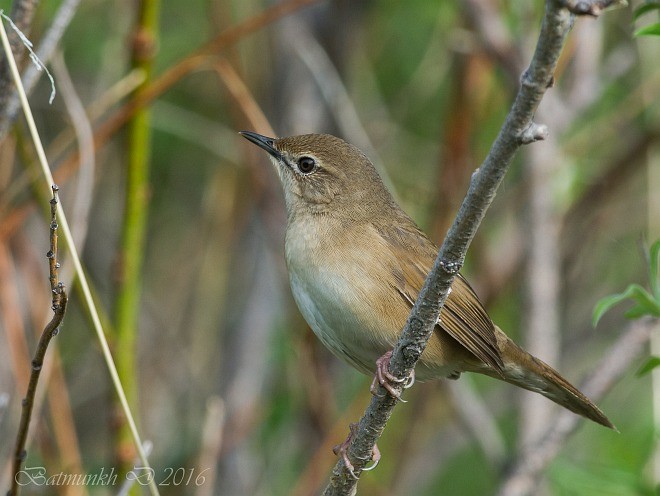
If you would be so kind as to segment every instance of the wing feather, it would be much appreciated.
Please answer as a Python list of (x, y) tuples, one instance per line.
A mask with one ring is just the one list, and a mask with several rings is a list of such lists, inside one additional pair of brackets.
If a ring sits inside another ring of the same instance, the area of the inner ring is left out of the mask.
[[(454, 280), (451, 291), (441, 312), (436, 332), (444, 332), (448, 334), (480, 360), (494, 369), (498, 374), (502, 375), (504, 365), (497, 343), (494, 325), (477, 296), (466, 280), (459, 274)], [(427, 237), (414, 225), (404, 228), (400, 224), (382, 235), (395, 252), (394, 257), (398, 262), (397, 289), (411, 308), (418, 295), (437, 254), (437, 250)]]

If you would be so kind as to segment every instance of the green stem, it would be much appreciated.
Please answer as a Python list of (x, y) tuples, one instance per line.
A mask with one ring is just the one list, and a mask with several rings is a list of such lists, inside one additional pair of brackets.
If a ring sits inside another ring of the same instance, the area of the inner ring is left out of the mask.
[[(128, 124), (126, 192), (117, 294), (115, 309), (115, 352), (119, 376), (125, 388), (129, 405), (135, 407), (137, 403), (138, 384), (137, 375), (137, 336), (142, 280), (142, 270), (149, 204), (149, 166), (151, 155), (151, 117), (149, 108), (143, 108), (136, 112)], [(159, 0), (142, 0), (139, 5), (138, 17), (133, 37), (132, 56), (131, 64), (133, 69), (141, 69), (145, 75), (144, 83), (135, 90), (133, 97), (139, 99), (147, 86), (151, 82), (158, 28)], [(122, 420), (118, 429), (117, 448), (119, 461), (124, 465), (132, 460), (134, 455), (131, 445), (128, 427)]]

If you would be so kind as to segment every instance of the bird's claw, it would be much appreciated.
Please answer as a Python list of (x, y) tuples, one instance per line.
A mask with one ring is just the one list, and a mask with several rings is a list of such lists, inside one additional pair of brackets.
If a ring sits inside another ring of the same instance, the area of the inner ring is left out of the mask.
[[(358, 481), (358, 477), (355, 473), (355, 468), (348, 458), (347, 453), (348, 448), (352, 440), (357, 433), (358, 423), (351, 423), (349, 426), (349, 434), (345, 440), (345, 441), (333, 448), (333, 453), (336, 455), (341, 457), (347, 470), (354, 479)], [(381, 457), (380, 449), (374, 444), (371, 459), (373, 463), (371, 466), (363, 468), (362, 471), (369, 471), (375, 469), (379, 462)]]
[(388, 351), (376, 361), (376, 372), (370, 388), (371, 393), (376, 396), (378, 396), (378, 383), (393, 397), (405, 403), (406, 401), (401, 398), (401, 394), (392, 384), (403, 384), (403, 389), (408, 389), (414, 384), (415, 378), (414, 370), (412, 371), (410, 376), (404, 379), (399, 379), (389, 372), (389, 363), (392, 355), (392, 351)]

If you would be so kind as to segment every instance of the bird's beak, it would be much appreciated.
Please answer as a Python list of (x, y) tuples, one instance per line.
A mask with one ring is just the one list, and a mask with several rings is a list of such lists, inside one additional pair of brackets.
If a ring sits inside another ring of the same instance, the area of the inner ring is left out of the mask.
[(240, 131), (239, 133), (245, 138), (268, 152), (272, 156), (278, 160), (283, 160), (282, 154), (276, 149), (274, 145), (275, 139), (264, 136), (254, 132), (248, 131)]

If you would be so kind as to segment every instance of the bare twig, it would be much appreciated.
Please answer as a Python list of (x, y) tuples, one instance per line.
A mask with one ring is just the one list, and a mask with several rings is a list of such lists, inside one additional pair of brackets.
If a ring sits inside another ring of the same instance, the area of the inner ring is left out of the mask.
[[(390, 363), (390, 372), (403, 381), (410, 374), (423, 351), (436, 323), (454, 278), (462, 266), (467, 249), (479, 226), (514, 155), (521, 145), (543, 138), (546, 130), (533, 122), (534, 113), (547, 89), (552, 85), (554, 71), (565, 40), (573, 24), (574, 16), (555, 0), (548, 0), (536, 49), (529, 67), (523, 74), (517, 96), (501, 130), (482, 166), (473, 175), (468, 193), (450, 230), (442, 245), (432, 269), (422, 289), (400, 339), (394, 349)], [(374, 446), (383, 431), (397, 401), (383, 390), (380, 397), (375, 396), (359, 423), (357, 431), (348, 450), (348, 456), (355, 468), (354, 472), (357, 477), (371, 458)], [(345, 495), (355, 493), (357, 481), (340, 458), (334, 469), (330, 482), (325, 491), (325, 495)]]
[[(502, 482), (498, 496), (520, 496), (533, 494), (544, 469), (559, 452), (568, 436), (574, 432), (579, 425), (580, 418), (564, 410), (558, 416), (541, 440), (519, 454), (507, 478)], [(631, 323), (628, 329), (611, 347), (609, 352), (600, 362), (590, 377), (581, 388), (583, 392), (595, 401), (603, 397), (629, 368), (632, 362), (640, 355), (649, 338), (651, 329), (657, 324), (657, 320), (645, 319)]]
[(25, 449), (30, 421), (38, 382), (47, 349), (51, 340), (58, 332), (65, 313), (67, 297), (63, 283), (60, 282), (58, 273), (59, 265), (57, 257), (58, 250), (57, 243), (57, 218), (58, 186), (52, 185), (53, 197), (50, 202), (51, 206), (50, 241), (50, 249), (47, 254), (49, 262), (49, 277), (52, 294), (52, 307), (54, 314), (51, 320), (46, 326), (41, 336), (33, 359), (31, 363), (31, 372), (26, 395), (22, 403), (22, 413), (15, 446), (11, 488), (7, 494), (11, 496), (18, 495), (20, 471), (27, 454)]
[[(84, 473), (78, 437), (75, 427), (70, 394), (66, 381), (60, 352), (57, 347), (51, 347), (50, 356), (41, 371), (40, 382), (43, 386), (37, 391), (32, 416), (43, 415), (42, 401), (47, 397), (48, 410), (52, 424), (52, 434), (57, 450), (56, 458), (61, 469), (68, 473)], [(44, 325), (50, 317), (50, 297), (48, 293), (42, 293), (43, 273), (40, 267), (40, 259), (32, 243), (23, 236), (17, 236), (14, 240), (15, 247), (14, 252), (20, 272), (25, 275), (30, 313), (33, 327), (37, 332), (37, 340)], [(71, 287), (72, 274), (65, 275), (67, 263), (60, 251), (59, 261), (62, 267), (59, 272), (59, 278), (67, 287)], [(66, 496), (83, 496), (89, 493), (85, 486), (70, 487), (70, 494)], [(31, 429), (26, 443), (30, 444), (38, 429)], [(43, 218), (48, 221), (48, 214)], [(29, 361), (28, 357), (23, 364)]]

